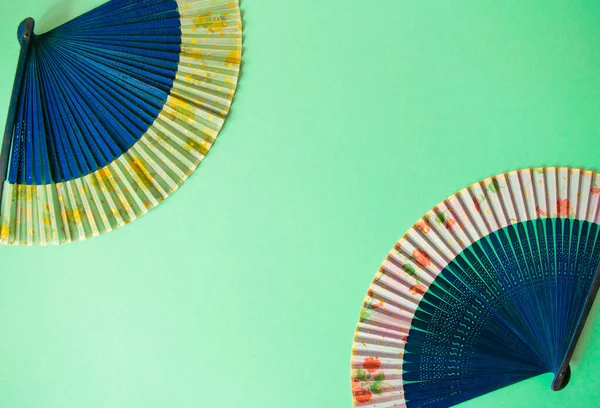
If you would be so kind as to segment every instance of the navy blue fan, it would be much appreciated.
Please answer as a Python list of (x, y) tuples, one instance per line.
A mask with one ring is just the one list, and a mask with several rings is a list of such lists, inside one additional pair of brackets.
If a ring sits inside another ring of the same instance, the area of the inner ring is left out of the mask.
[(60, 244), (88, 238), (115, 229), (143, 215), (173, 193), (196, 168), (212, 146), (228, 113), (237, 84), (242, 50), (242, 25), (238, 0), (113, 0), (44, 34), (34, 34), (34, 20), (28, 18), (19, 26), (18, 35), (21, 49), (0, 157), (0, 243), (32, 245)]
[(352, 391), (355, 405), (383, 408), (400, 407), (449, 407), (526, 379), (546, 373), (555, 374), (551, 389), (558, 391), (567, 385), (571, 376), (570, 362), (600, 285), (600, 174), (571, 168), (540, 168), (511, 172), (481, 181), (448, 198), (431, 210), (400, 239), (380, 268), (363, 303), (354, 342), (352, 362)]

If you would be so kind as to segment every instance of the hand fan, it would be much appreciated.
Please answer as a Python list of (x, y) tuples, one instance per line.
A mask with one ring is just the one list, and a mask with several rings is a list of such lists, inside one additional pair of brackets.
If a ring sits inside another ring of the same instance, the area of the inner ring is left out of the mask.
[(44, 34), (34, 35), (32, 18), (25, 20), (19, 27), (18, 33), (21, 49), (0, 159), (0, 242), (6, 244), (44, 245), (65, 243), (85, 239), (115, 229), (143, 215), (173, 193), (196, 168), (212, 146), (228, 113), (237, 83), (242, 51), (241, 15), (237, 0), (113, 0)]
[(598, 268), (600, 261), (600, 175), (589, 171), (565, 168), (543, 168), (509, 172), (474, 184), (443, 201), (424, 216), (401, 238), (380, 268), (369, 290), (362, 308), (353, 346), (352, 371), (352, 391), (356, 406), (399, 407), (448, 407), (537, 375), (550, 372), (555, 374), (552, 390), (564, 389), (570, 377), (569, 363), (600, 283)]

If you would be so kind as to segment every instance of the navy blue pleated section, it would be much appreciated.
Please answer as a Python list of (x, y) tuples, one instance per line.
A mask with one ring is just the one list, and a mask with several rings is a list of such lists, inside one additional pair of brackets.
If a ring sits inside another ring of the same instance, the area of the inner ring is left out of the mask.
[(568, 219), (546, 219), (513, 224), (489, 235), (471, 246), (449, 263), (436, 279), (423, 298), (415, 315), (407, 341), (404, 357), (404, 389), (408, 407), (448, 407), (534, 376), (548, 372), (556, 373), (570, 346), (582, 314), (585, 302), (600, 260), (599, 226), (594, 223)]
[(180, 17), (175, 0), (113, 0), (47, 33), (32, 37), (30, 53), (25, 70), (23, 90), (18, 101), (9, 168), (9, 181), (13, 183), (39, 185), (76, 179), (95, 171), (110, 163), (132, 147), (150, 127), (162, 109), (172, 88), (178, 67), (181, 40)]

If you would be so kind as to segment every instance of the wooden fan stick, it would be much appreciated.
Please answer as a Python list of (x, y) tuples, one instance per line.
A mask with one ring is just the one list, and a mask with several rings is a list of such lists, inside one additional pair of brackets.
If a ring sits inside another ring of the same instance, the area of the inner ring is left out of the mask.
[(16, 117), (17, 107), (25, 76), (25, 69), (28, 57), (31, 38), (33, 37), (34, 21), (32, 18), (28, 18), (19, 25), (18, 33), (18, 37), (21, 47), (18, 64), (15, 77), (7, 118), (2, 147), (0, 154), (0, 205), (1, 207), (4, 183), (6, 181), (9, 163), (9, 155), (12, 142), (13, 133)]
[(571, 377), (571, 370), (569, 364), (573, 354), (590, 312), (596, 296), (600, 287), (600, 265), (594, 278), (591, 288), (586, 301), (582, 316), (570, 347), (561, 366), (552, 383), (552, 389), (555, 391), (560, 391), (566, 387)]

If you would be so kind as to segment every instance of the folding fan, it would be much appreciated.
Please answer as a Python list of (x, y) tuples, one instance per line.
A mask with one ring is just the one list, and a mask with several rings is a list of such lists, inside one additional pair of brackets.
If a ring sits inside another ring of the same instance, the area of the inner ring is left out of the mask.
[(18, 33), (21, 49), (0, 159), (0, 242), (6, 244), (45, 245), (77, 241), (115, 229), (141, 216), (165, 199), (195, 170), (214, 142), (228, 113), (237, 83), (242, 49), (241, 17), (238, 0), (113, 0), (44, 34), (34, 35), (32, 18), (25, 20), (19, 27)]
[(448, 407), (543, 373), (554, 373), (553, 390), (560, 390), (566, 386), (571, 374), (569, 363), (600, 284), (598, 269), (600, 262), (600, 175), (589, 171), (565, 168), (541, 168), (510, 172), (474, 184), (443, 201), (424, 216), (401, 238), (382, 265), (371, 286), (362, 308), (353, 347), (352, 370), (352, 391), (356, 406), (391, 407)]

